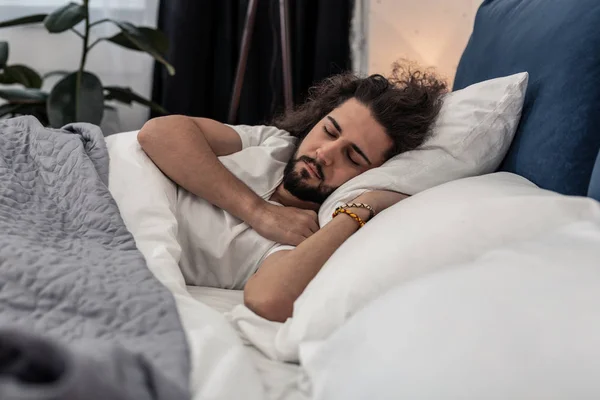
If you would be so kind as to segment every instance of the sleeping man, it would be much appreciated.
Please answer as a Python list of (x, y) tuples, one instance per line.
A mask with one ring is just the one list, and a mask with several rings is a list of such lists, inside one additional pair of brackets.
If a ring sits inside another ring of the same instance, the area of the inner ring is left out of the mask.
[(179, 221), (183, 252), (180, 266), (188, 284), (244, 289), (244, 303), (257, 314), (269, 320), (284, 321), (291, 316), (294, 302), (337, 248), (373, 216), (407, 196), (387, 191), (367, 192), (339, 209), (331, 222), (319, 230), (317, 211), (326, 198), (339, 186), (369, 169), (377, 167), (396, 154), (414, 149), (423, 143), (439, 111), (446, 85), (430, 74), (397, 66), (389, 79), (377, 74), (362, 79), (352, 74), (342, 74), (326, 80), (312, 89), (308, 101), (275, 119), (271, 126), (229, 126), (210, 119), (175, 116), (156, 118), (147, 122), (137, 135), (141, 147), (161, 170), (184, 190), (184, 194), (195, 202), (198, 217), (193, 223), (183, 219)]

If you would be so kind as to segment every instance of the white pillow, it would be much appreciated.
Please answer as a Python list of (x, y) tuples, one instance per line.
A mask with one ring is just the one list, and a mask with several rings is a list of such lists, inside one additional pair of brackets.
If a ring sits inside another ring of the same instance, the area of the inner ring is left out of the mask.
[(454, 399), (473, 400), (600, 399), (600, 319), (597, 314), (600, 301), (600, 225), (597, 221), (575, 223), (530, 242), (520, 243), (488, 253), (475, 262), (423, 277), (395, 288), (367, 306), (324, 342), (313, 342), (302, 346), (301, 360), (312, 387), (312, 400), (407, 399), (433, 400)]
[(540, 189), (524, 178), (510, 173), (496, 173), (479, 177), (467, 178), (438, 186), (406, 199), (381, 213), (345, 242), (332, 256), (294, 304), (293, 317), (286, 322), (276, 335), (275, 346), (280, 359), (298, 360), (298, 348), (301, 343), (325, 339), (359, 309), (381, 294), (397, 285), (454, 264), (470, 261), (489, 250), (502, 245), (534, 237), (555, 227), (580, 220), (600, 218), (600, 204), (588, 198), (570, 197)]
[(519, 122), (528, 81), (528, 73), (524, 72), (475, 84), (445, 96), (441, 110), (432, 131), (432, 136), (419, 149), (401, 154), (391, 159), (378, 168), (372, 169), (349, 181), (336, 190), (323, 204), (319, 212), (319, 220), (321, 227), (330, 221), (333, 210), (342, 203), (351, 201), (366, 190), (385, 189), (412, 195), (440, 184), (461, 178), (494, 172), (508, 151)]

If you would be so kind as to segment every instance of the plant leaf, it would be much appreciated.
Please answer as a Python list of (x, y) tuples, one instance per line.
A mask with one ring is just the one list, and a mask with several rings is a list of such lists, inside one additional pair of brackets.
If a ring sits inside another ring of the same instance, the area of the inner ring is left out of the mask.
[(159, 62), (166, 66), (169, 75), (175, 75), (175, 68), (169, 63), (166, 60), (160, 52), (144, 35), (137, 27), (128, 22), (123, 21), (111, 20), (114, 23), (121, 29), (124, 36), (139, 49), (149, 54)]
[(27, 88), (25, 89), (0, 89), (0, 97), (10, 102), (20, 104), (32, 104), (43, 103), (48, 99), (48, 94), (38, 89), (33, 89)]
[(0, 22), (0, 28), (15, 26), (20, 25), (38, 23), (43, 22), (47, 15), (48, 14), (37, 14), (28, 16)]
[(47, 126), (49, 125), (48, 117), (47, 112), (47, 108), (45, 104), (24, 104), (15, 112), (21, 115), (32, 115), (38, 119), (42, 125)]
[(126, 104), (130, 105), (132, 102), (136, 102), (146, 106), (159, 113), (164, 114), (168, 114), (168, 111), (158, 104), (149, 100), (144, 98), (138, 94), (134, 92), (129, 88), (123, 87), (116, 87), (112, 86), (110, 87), (105, 87), (105, 100), (109, 101), (112, 100), (120, 102)]
[(24, 65), (12, 65), (4, 68), (4, 71), (0, 75), (0, 84), (20, 84), (28, 88), (41, 88), (42, 83), (42, 79), (38, 73), (32, 69)]
[(43, 125), (48, 125), (48, 121), (47, 117), (45, 104), (41, 103), (31, 104), (21, 104), (7, 103), (0, 107), (0, 118), (9, 114), (18, 115), (32, 115), (38, 119)]
[(0, 69), (4, 67), (6, 64), (8, 59), (9, 53), (9, 46), (7, 42), (1, 40), (0, 45)]
[(42, 77), (43, 80), (45, 80), (53, 76), (63, 76), (68, 74), (72, 72), (71, 71), (59, 70), (55, 70), (57, 71), (52, 71), (45, 73)]
[(44, 20), (44, 24), (47, 30), (51, 33), (58, 33), (66, 31), (74, 27), (86, 17), (86, 9), (83, 5), (71, 2), (49, 14)]
[[(166, 54), (168, 50), (169, 44), (168, 40), (164, 33), (156, 29), (148, 27), (137, 27), (140, 33), (146, 40), (149, 43), (162, 55)], [(146, 51), (140, 48), (133, 42), (122, 32), (121, 32), (105, 40), (107, 40), (126, 48), (138, 51)]]
[(7, 103), (6, 104), (0, 105), (0, 118), (8, 114), (10, 114), (14, 113), (17, 108), (18, 110), (19, 104)]
[(47, 113), (51, 126), (58, 128), (73, 122), (87, 122), (98, 125), (101, 122), (104, 110), (104, 97), (101, 82), (97, 76), (88, 72), (83, 72), (81, 78), (80, 92), (78, 97), (76, 94), (77, 80), (78, 73), (74, 72), (66, 76), (55, 85), (48, 98), (47, 107)]

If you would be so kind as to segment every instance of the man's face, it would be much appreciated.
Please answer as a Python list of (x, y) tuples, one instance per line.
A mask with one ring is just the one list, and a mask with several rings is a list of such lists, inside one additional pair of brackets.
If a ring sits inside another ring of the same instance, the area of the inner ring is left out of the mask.
[(322, 204), (331, 193), (345, 182), (370, 169), (379, 166), (385, 162), (385, 155), (393, 144), (383, 128), (372, 116), (369, 108), (352, 98), (342, 104), (316, 124), (300, 144), (294, 156), (287, 165), (284, 172), (284, 188), (299, 199), (306, 201)]

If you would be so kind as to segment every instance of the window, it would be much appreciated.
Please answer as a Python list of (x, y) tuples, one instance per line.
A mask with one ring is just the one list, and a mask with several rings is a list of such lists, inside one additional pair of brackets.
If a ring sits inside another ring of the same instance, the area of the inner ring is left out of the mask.
[(51, 6), (55, 6), (61, 4), (60, 0), (29, 0), (26, 5), (21, 4), (24, 2), (18, 0), (0, 0), (0, 6), (19, 6), (28, 7)]
[[(139, 15), (145, 15), (147, 9), (152, 8), (154, 3), (158, 0), (90, 0), (90, 5), (92, 17), (100, 15), (101, 16), (116, 13), (130, 19), (139, 19)], [(68, 0), (0, 0), (0, 20), (6, 20), (32, 14), (43, 13), (48, 13), (68, 3)]]
[[(50, 7), (59, 7), (67, 3), (65, 0), (27, 0), (27, 4), (23, 4), (23, 0), (0, 0), (0, 6), (17, 6), (23, 8)], [(90, 0), (90, 7), (127, 8), (144, 8), (146, 1), (144, 0)]]

